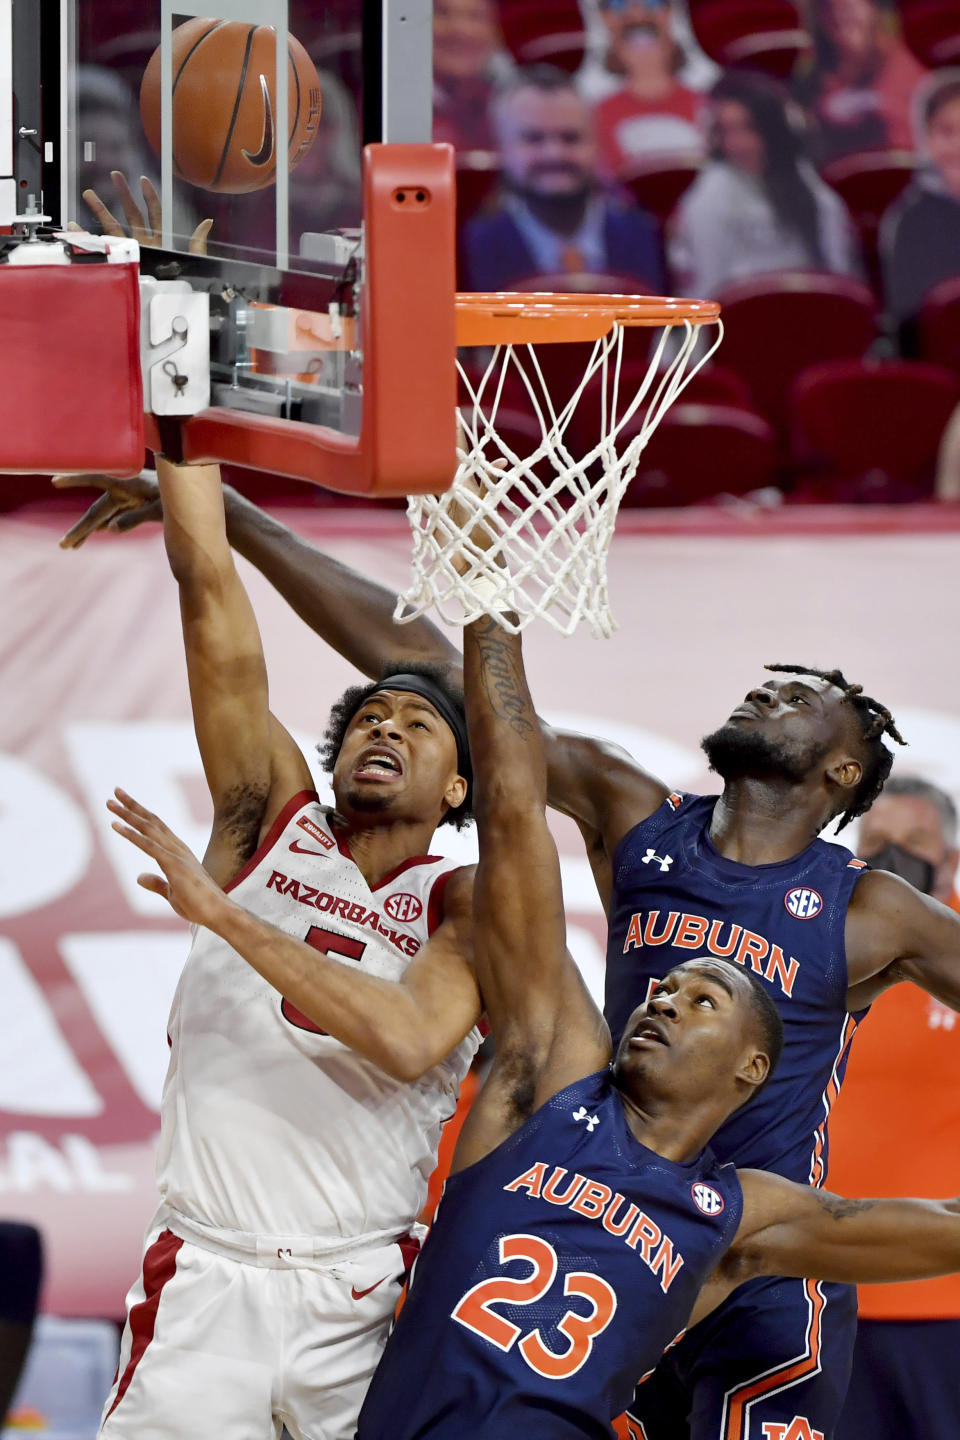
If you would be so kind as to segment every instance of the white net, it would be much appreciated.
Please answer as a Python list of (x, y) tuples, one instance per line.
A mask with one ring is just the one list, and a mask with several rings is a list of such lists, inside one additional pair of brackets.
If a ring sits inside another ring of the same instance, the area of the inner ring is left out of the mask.
[[(715, 351), (723, 333), (719, 321), (707, 344), (698, 343), (703, 326), (688, 321), (661, 330), (640, 388), (624, 398), (621, 385), (625, 327), (618, 323), (594, 344), (582, 381), (560, 411), (556, 409), (534, 345), (498, 347), (475, 385), (459, 366), (470, 400), (459, 409), (464, 443), (454, 484), (443, 496), (412, 496), (407, 505), (413, 536), (412, 585), (398, 600), (395, 619), (410, 621), (432, 607), (449, 623), (465, 624), (487, 613), (499, 613), (504, 627), (517, 633), (539, 616), (567, 636), (584, 620), (598, 636), (609, 636), (615, 627), (609, 604), (606, 561), (622, 496), (635, 474), (643, 448), (670, 405)], [(498, 415), (509, 408), (504, 395), (517, 394), (518, 376), (540, 433), (520, 455), (498, 430)], [(599, 439), (581, 454), (575, 454), (578, 409), (589, 386), (599, 399)], [(483, 529), (489, 549), (466, 537)]]

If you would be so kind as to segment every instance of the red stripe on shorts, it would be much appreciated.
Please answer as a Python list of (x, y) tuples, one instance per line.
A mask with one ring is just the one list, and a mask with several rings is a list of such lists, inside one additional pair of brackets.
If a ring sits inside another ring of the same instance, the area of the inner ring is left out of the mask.
[(137, 1366), (153, 1337), (162, 1290), (175, 1273), (177, 1255), (183, 1243), (182, 1239), (165, 1229), (145, 1253), (143, 1266), (144, 1299), (131, 1307), (128, 1319), (132, 1342), (130, 1356), (117, 1390), (115, 1398), (105, 1419), (111, 1415), (127, 1391)]

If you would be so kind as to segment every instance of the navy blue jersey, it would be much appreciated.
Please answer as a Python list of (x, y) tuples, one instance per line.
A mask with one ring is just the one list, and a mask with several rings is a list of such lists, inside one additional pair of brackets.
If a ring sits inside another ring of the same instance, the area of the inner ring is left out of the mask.
[(743, 1204), (735, 1168), (718, 1164), (709, 1149), (687, 1165), (665, 1160), (634, 1139), (609, 1069), (586, 1077), (560, 1092), (483, 1160), (449, 1177), (434, 1227), (416, 1268), (411, 1290), (366, 1397), (356, 1440), (507, 1440), (540, 1440), (610, 1435), (610, 1420), (625, 1409), (641, 1373), (652, 1368), (686, 1324), (699, 1289), (733, 1239)]
[(746, 966), (764, 981), (785, 1022), (785, 1048), (777, 1070), (764, 1092), (726, 1122), (710, 1142), (717, 1156), (740, 1167), (767, 1168), (797, 1182), (820, 1184), (826, 1172), (826, 1124), (842, 1080), (857, 1018), (847, 1013), (846, 914), (849, 898), (865, 865), (843, 847), (817, 839), (795, 858), (775, 864), (748, 866), (723, 858), (707, 834), (717, 798), (672, 794), (656, 812), (625, 835), (614, 853), (606, 976), (605, 1013), (616, 1045), (631, 1011), (646, 1000), (651, 985), (677, 964), (697, 957), (720, 956)]

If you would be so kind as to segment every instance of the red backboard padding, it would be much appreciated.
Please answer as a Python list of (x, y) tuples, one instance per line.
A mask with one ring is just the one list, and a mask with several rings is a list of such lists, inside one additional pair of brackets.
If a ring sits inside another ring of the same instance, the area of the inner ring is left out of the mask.
[(0, 473), (37, 473), (98, 471), (119, 475), (137, 474), (144, 461), (143, 397), (139, 355), (139, 290), (136, 264), (97, 264), (0, 266)]

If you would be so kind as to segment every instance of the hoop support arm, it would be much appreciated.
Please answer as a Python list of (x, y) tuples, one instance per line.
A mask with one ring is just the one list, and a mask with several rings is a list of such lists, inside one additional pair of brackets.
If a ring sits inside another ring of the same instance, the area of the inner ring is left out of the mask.
[[(456, 470), (456, 375), (454, 162), (452, 146), (439, 144), (374, 144), (364, 149), (365, 280), (360, 323), (364, 386), (360, 437), (350, 437), (325, 427), (212, 407), (181, 423), (182, 455), (187, 463), (223, 461), (307, 480), (342, 493), (387, 496), (446, 491)], [(162, 447), (154, 417), (147, 416), (147, 445), (154, 450)]]

